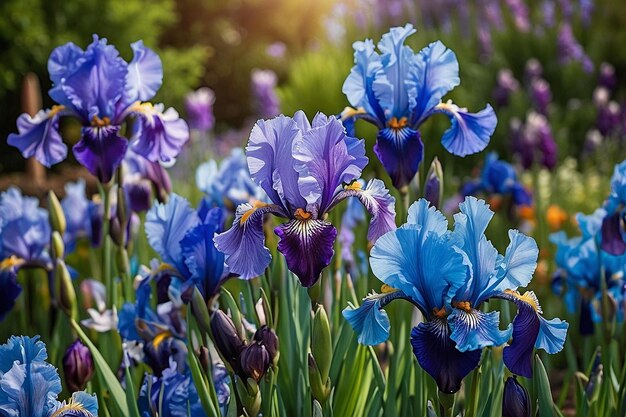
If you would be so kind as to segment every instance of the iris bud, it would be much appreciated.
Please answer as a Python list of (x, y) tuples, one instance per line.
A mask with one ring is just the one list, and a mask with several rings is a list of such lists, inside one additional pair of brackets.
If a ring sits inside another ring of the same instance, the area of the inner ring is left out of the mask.
[(322, 381), (319, 368), (312, 354), (309, 353), (308, 357), (309, 379), (312, 394), (315, 399), (322, 404), (324, 404), (330, 393), (330, 380), (331, 379), (327, 378), (325, 383)]
[(194, 286), (191, 303), (193, 313), (200, 329), (206, 333), (210, 332), (210, 326), (211, 322), (208, 310), (207, 305), (201, 293), (198, 288)]
[(323, 306), (319, 304), (313, 318), (311, 341), (311, 352), (319, 370), (322, 383), (325, 385), (329, 375), (332, 357), (332, 345), (330, 327), (327, 315)]
[(437, 157), (435, 157), (432, 162), (426, 177), (426, 181), (424, 187), (424, 198), (430, 202), (432, 206), (439, 208), (443, 191), (444, 184), (442, 167)]
[(530, 404), (527, 392), (523, 386), (518, 381), (514, 375), (506, 380), (504, 390), (502, 404), (502, 413), (503, 417), (531, 417), (531, 411)]
[(216, 310), (211, 317), (210, 325), (212, 337), (217, 350), (236, 372), (240, 369), (239, 356), (244, 347), (244, 343), (239, 336), (233, 322), (230, 317), (226, 315), (222, 310)]
[(76, 299), (76, 295), (70, 274), (63, 260), (58, 259), (57, 262), (55, 272), (58, 288), (58, 299), (59, 305), (67, 315), (73, 318), (77, 315)]
[(269, 328), (268, 326), (264, 325), (257, 330), (254, 335), (253, 339), (264, 345), (269, 355), (271, 362), (275, 364), (277, 363), (279, 356), (279, 341), (277, 336), (273, 329)]
[(61, 234), (57, 231), (53, 231), (51, 238), (51, 254), (53, 259), (64, 259), (64, 251), (65, 247), (63, 239)]
[(265, 346), (258, 342), (254, 342), (245, 347), (241, 353), (240, 358), (241, 366), (242, 370), (246, 376), (253, 379), (258, 383), (269, 369), (271, 363), (270, 356)]
[(94, 365), (92, 356), (88, 348), (82, 344), (80, 340), (77, 340), (69, 346), (62, 360), (65, 377), (65, 381), (69, 390), (73, 392), (84, 390), (87, 383), (92, 377), (94, 373)]
[(48, 206), (50, 219), (50, 223), (53, 231), (58, 231), (62, 236), (65, 232), (66, 228), (66, 219), (61, 205), (55, 193), (51, 189), (48, 194)]

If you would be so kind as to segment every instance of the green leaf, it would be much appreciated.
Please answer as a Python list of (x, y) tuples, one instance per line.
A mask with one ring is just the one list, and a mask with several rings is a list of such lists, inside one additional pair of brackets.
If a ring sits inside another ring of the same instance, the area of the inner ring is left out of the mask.
[(130, 367), (126, 365), (125, 369), (126, 393), (126, 398), (130, 413), (130, 417), (141, 417), (138, 409), (137, 402), (136, 392), (132, 376), (130, 372)]
[(205, 413), (210, 416), (217, 415), (219, 413), (215, 404), (211, 400), (208, 387), (201, 370), (198, 360), (195, 355), (192, 348), (188, 348), (188, 360), (192, 378)]
[(538, 355), (535, 355), (535, 365), (533, 383), (536, 387), (536, 391), (538, 396), (538, 409), (540, 417), (554, 417), (554, 405), (548, 377), (546, 370)]
[(72, 320), (70, 322), (72, 327), (86, 346), (88, 347), (91, 353), (96, 367), (104, 385), (109, 391), (113, 401), (122, 416), (130, 416), (130, 411), (127, 402), (126, 394), (120, 383), (111, 369), (95, 345), (91, 341), (83, 331), (80, 326), (76, 321)]

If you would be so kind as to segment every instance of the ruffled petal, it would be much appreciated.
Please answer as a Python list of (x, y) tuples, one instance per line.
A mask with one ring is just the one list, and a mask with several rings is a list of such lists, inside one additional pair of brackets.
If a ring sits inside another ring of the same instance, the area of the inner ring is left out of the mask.
[(389, 336), (390, 324), (387, 313), (382, 309), (381, 302), (381, 298), (386, 296), (383, 294), (379, 295), (375, 295), (364, 298), (362, 303), (358, 308), (350, 303), (348, 307), (343, 310), (342, 314), (351, 326), (358, 336), (357, 340), (360, 344), (373, 346), (382, 343), (387, 340)]
[(143, 41), (140, 40), (131, 44), (134, 55), (132, 60), (128, 66), (128, 72), (126, 78), (126, 95), (129, 103), (136, 101), (147, 101), (152, 99), (161, 86), (163, 77), (163, 69), (161, 60), (157, 54), (151, 49), (144, 46)]
[(285, 116), (279, 116), (270, 120), (259, 120), (252, 130), (246, 150), (248, 167), (252, 178), (267, 194), (271, 200), (282, 208), (285, 213), (293, 213), (298, 208), (306, 208), (306, 202), (300, 192), (298, 184), (299, 174), (294, 168), (293, 149), (293, 144), (296, 139), (301, 138), (302, 134), (295, 120)]
[(416, 90), (414, 81), (409, 75), (415, 63), (415, 55), (410, 47), (403, 44), (407, 38), (416, 32), (412, 24), (407, 24), (403, 27), (392, 27), (389, 32), (383, 35), (377, 46), (381, 53), (382, 74), (374, 80), (373, 87), (374, 93), (380, 105), (385, 111), (385, 115), (388, 119), (392, 117), (402, 117), (408, 115), (409, 105), (415, 102)]
[(414, 301), (428, 317), (433, 315), (433, 309), (442, 309), (449, 301), (452, 294), (456, 292), (465, 280), (467, 271), (467, 267), (461, 254), (454, 249), (447, 236), (439, 236), (433, 232), (429, 233), (422, 239), (419, 226), (413, 225), (406, 225), (379, 238), (371, 251), (370, 263), (373, 273), (382, 281), (389, 286), (400, 290)]
[(523, 302), (518, 302), (518, 312), (513, 322), (512, 342), (503, 349), (503, 360), (508, 369), (515, 374), (530, 378), (532, 377), (532, 360), (535, 342), (538, 336), (540, 327), (540, 322), (539, 317), (531, 305)]
[(408, 127), (399, 128), (397, 129), (388, 127), (379, 131), (376, 143), (374, 147), (374, 151), (392, 180), (393, 186), (399, 189), (409, 184), (416, 174), (423, 157), (423, 144), (419, 132)]
[(199, 224), (200, 220), (196, 213), (187, 200), (181, 197), (176, 194), (172, 194), (166, 204), (156, 204), (147, 212), (145, 227), (147, 237), (149, 242), (152, 247), (161, 257), (163, 261), (175, 266), (179, 272), (185, 273), (187, 270), (182, 254), (181, 242), (187, 233)]
[(50, 55), (47, 66), (48, 72), (51, 80), (53, 84), (57, 84), (61, 83), (63, 79), (68, 77), (77, 67), (81, 63), (80, 59), (85, 55), (83, 50), (72, 42), (69, 42), (61, 46), (55, 48)]
[(449, 336), (450, 331), (445, 320), (435, 320), (420, 324), (411, 331), (411, 342), (414, 353), (421, 367), (435, 380), (440, 391), (446, 393), (455, 393), (460, 389), (463, 378), (479, 365), (482, 350), (470, 350), (463, 352), (457, 349), (456, 344)]
[(243, 279), (252, 279), (262, 274), (268, 266), (271, 260), (270, 250), (265, 246), (265, 237), (263, 227), (263, 218), (266, 213), (276, 212), (278, 207), (258, 202), (253, 206), (247, 203), (238, 205), (232, 227), (225, 232), (215, 235), (214, 242), (217, 249), (225, 255), (225, 262), (228, 266), (231, 273), (237, 274)]
[(55, 109), (49, 110), (40, 110), (33, 118), (24, 112), (18, 119), (17, 123), (19, 134), (12, 133), (8, 136), (7, 143), (19, 149), (24, 158), (28, 158), (34, 156), (44, 166), (49, 167), (65, 159), (67, 155), (67, 147), (63, 142), (59, 130), (59, 106)]
[(293, 141), (293, 156), (296, 161), (294, 166), (299, 175), (298, 184), (302, 195), (306, 200), (308, 204), (316, 204), (319, 208), (320, 213), (325, 212), (330, 205), (338, 189), (342, 183), (349, 183), (360, 177), (363, 168), (367, 165), (368, 159), (365, 155), (365, 141), (346, 136), (344, 127), (340, 121), (333, 116), (328, 117), (318, 112), (313, 121), (313, 127)]
[(501, 280), (498, 284), (496, 290), (515, 290), (519, 287), (524, 287), (529, 284), (536, 268), (539, 251), (536, 241), (532, 238), (521, 233), (517, 230), (511, 229), (508, 234), (510, 242), (506, 250), (503, 262), (499, 266), (498, 274)]
[(490, 105), (478, 113), (470, 113), (449, 102), (445, 104), (440, 104), (435, 108), (435, 112), (441, 112), (447, 114), (451, 122), (451, 127), (444, 132), (442, 139), (443, 146), (452, 154), (463, 157), (467, 155), (482, 151), (488, 144), (497, 124), (497, 118), (493, 109)]
[(480, 349), (490, 346), (500, 346), (508, 341), (512, 332), (512, 328), (510, 325), (507, 329), (503, 331), (499, 329), (499, 312), (496, 311), (487, 313), (473, 309), (466, 311), (459, 309), (454, 309), (452, 314), (448, 316), (449, 325), (452, 331), (450, 338), (456, 342), (458, 350), (463, 351)]
[(186, 122), (180, 118), (175, 109), (169, 108), (163, 113), (164, 106), (162, 104), (152, 105), (148, 103), (139, 105), (132, 108), (139, 116), (138, 129), (133, 137), (133, 150), (147, 159), (152, 162), (161, 162), (165, 164), (173, 164), (183, 147), (189, 139), (189, 129)]
[(409, 207), (407, 219), (407, 224), (410, 224), (420, 226), (422, 233), (433, 232), (439, 236), (441, 236), (448, 232), (448, 221), (446, 218), (436, 207), (432, 206), (428, 200), (421, 198)]
[(557, 353), (563, 349), (564, 343), (567, 335), (568, 323), (557, 318), (551, 320), (547, 320), (541, 316), (539, 316), (540, 322), (540, 329), (535, 344), (535, 348), (545, 350), (548, 354), (553, 354)]
[(124, 157), (129, 142), (119, 134), (120, 126), (109, 125), (102, 127), (84, 127), (82, 130), (82, 138), (73, 148), (74, 155), (79, 162), (88, 169), (88, 171), (99, 179), (101, 183), (108, 183)]
[(373, 83), (377, 75), (382, 69), (381, 58), (375, 51), (373, 41), (369, 39), (363, 42), (359, 41), (353, 43), (354, 55), (354, 65), (349, 75), (346, 79), (342, 87), (342, 91), (346, 96), (351, 105), (357, 108), (363, 108), (369, 114), (377, 118), (379, 122), (384, 125), (385, 117), (384, 113), (374, 94), (373, 87)]
[(323, 269), (328, 266), (334, 253), (333, 245), (338, 232), (333, 225), (325, 221), (312, 219), (302, 220), (294, 219), (275, 228), (275, 232), (280, 238), (278, 249), (285, 257), (289, 270), (297, 275), (303, 286), (310, 287), (317, 282)]
[(428, 112), (438, 105), (445, 94), (460, 84), (459, 71), (459, 65), (455, 54), (442, 43), (437, 40), (421, 50), (418, 54), (411, 72), (413, 78), (416, 85), (417, 94), (415, 106), (412, 109), (412, 125), (421, 123), (428, 114)]
[(347, 197), (357, 197), (369, 212), (372, 216), (369, 227), (367, 236), (368, 240), (375, 242), (379, 237), (392, 230), (396, 230), (395, 217), (395, 198), (390, 194), (383, 181), (376, 179), (371, 179), (363, 190), (360, 182), (355, 182), (346, 188), (336, 197), (335, 202)]

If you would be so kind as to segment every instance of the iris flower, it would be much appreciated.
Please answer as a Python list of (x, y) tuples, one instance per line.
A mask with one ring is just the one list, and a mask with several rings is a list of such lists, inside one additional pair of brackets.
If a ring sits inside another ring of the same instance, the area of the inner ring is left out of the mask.
[[(510, 345), (504, 348), (504, 362), (513, 373), (528, 377), (532, 375), (532, 353), (535, 346), (553, 354), (562, 348), (568, 324), (557, 319), (549, 321), (543, 318), (541, 309), (533, 292), (519, 294), (518, 288), (528, 285), (536, 266), (538, 251), (535, 241), (515, 230), (509, 230), (510, 243), (504, 255), (499, 254), (484, 233), (493, 213), (483, 201), (469, 196), (460, 206), (461, 212), (455, 215), (455, 228), (450, 231), (445, 217), (423, 198), (410, 207), (407, 223), (379, 238), (371, 252), (370, 264), (375, 275), (385, 284), (383, 294), (369, 294), (358, 308), (351, 305), (343, 311), (344, 316), (359, 335), (358, 342), (371, 346), (383, 342), (389, 337), (389, 319), (382, 308), (395, 299), (405, 299), (415, 305), (422, 313), (425, 320), (412, 330), (411, 339), (414, 353), (423, 369), (433, 377), (442, 392), (453, 393), (459, 390), (463, 378), (478, 365), (483, 347), (504, 345), (512, 337)], [(482, 306), (493, 297), (513, 301), (518, 307), (518, 313), (512, 324), (504, 330), (499, 329), (499, 311), (484, 312)]]
[(348, 197), (357, 197), (372, 215), (367, 239), (374, 241), (385, 232), (395, 229), (395, 201), (381, 180), (373, 179), (363, 188), (357, 180), (368, 161), (365, 152), (364, 141), (348, 136), (341, 122), (334, 117), (318, 113), (310, 124), (303, 111), (298, 111), (293, 118), (282, 115), (270, 120), (259, 120), (254, 127), (246, 149), (248, 166), (253, 181), (265, 191), (271, 203), (258, 202), (238, 206), (232, 228), (214, 238), (217, 249), (224, 253), (231, 272), (239, 275), (246, 280), (262, 274), (271, 261), (269, 249), (264, 246), (263, 217), (268, 213), (289, 220), (273, 230), (281, 238), (277, 249), (285, 256), (288, 268), (296, 274), (304, 287), (311, 287), (318, 279), (321, 272), (329, 263), (334, 253), (333, 246), (337, 233), (336, 229), (327, 219), (327, 215), (339, 202)]
[(225, 266), (223, 254), (216, 249), (213, 240), (214, 234), (222, 231), (224, 219), (222, 210), (218, 208), (210, 208), (207, 202), (202, 203), (198, 210), (193, 209), (187, 200), (172, 193), (167, 203), (154, 205), (147, 213), (145, 227), (148, 240), (153, 249), (158, 253), (166, 264), (159, 269), (163, 270), (171, 270), (175, 279), (169, 289), (185, 294), (196, 285), (206, 300), (217, 294), (222, 281), (227, 278), (229, 271)]
[(376, 52), (373, 40), (353, 43), (355, 64), (343, 85), (343, 91), (353, 108), (347, 108), (342, 114), (342, 120), (361, 118), (375, 125), (379, 129), (374, 151), (390, 176), (395, 187), (400, 189), (408, 184), (416, 174), (423, 157), (423, 145), (419, 130), (420, 126), (433, 114), (442, 113), (450, 117), (451, 127), (443, 133), (442, 144), (451, 153), (458, 156), (464, 156), (481, 151), (487, 146), (497, 124), (495, 113), (490, 105), (478, 113), (471, 113), (449, 101), (441, 102), (444, 95), (459, 84), (459, 67), (455, 54), (439, 41), (434, 42), (416, 54), (404, 41), (416, 31), (410, 23), (403, 27), (395, 27), (383, 36), (377, 47), (380, 52)]
[(34, 156), (39, 162), (48, 167), (64, 160), (67, 155), (67, 146), (63, 143), (59, 128), (59, 119), (64, 116), (72, 116), (82, 123), (81, 139), (73, 148), (75, 158), (103, 183), (109, 182), (125, 155), (129, 142), (122, 134), (122, 124), (130, 117), (136, 117), (129, 146), (152, 162), (172, 163), (189, 136), (187, 124), (172, 107), (165, 112), (162, 104), (153, 105), (147, 102), (155, 95), (162, 83), (162, 63), (157, 54), (138, 41), (131, 45), (135, 56), (129, 64), (121, 58), (116, 48), (94, 34), (92, 43), (84, 51), (71, 42), (57, 48), (52, 52), (48, 62), (48, 70), (53, 86), (48, 95), (58, 104), (47, 110), (41, 110), (33, 117), (22, 113), (17, 122), (19, 133), (9, 135), (7, 143), (19, 149), (25, 158)]
[(516, 172), (514, 168), (510, 163), (498, 159), (498, 155), (494, 152), (490, 152), (485, 159), (481, 174), (478, 180), (465, 183), (461, 190), (462, 197), (484, 193), (488, 195), (497, 194), (510, 197), (515, 206), (532, 206), (532, 196), (519, 180)]
[(604, 206), (607, 214), (602, 223), (602, 241), (601, 245), (603, 250), (612, 255), (620, 256), (626, 253), (626, 160), (615, 167), (611, 182), (611, 193)]
[(38, 340), (38, 336), (32, 338), (25, 336), (12, 336), (6, 344), (0, 345), (0, 414), (15, 417), (98, 417), (98, 404), (95, 396), (90, 395), (83, 391), (73, 393), (71, 399), (67, 402), (58, 402), (57, 397), (62, 390), (61, 380), (55, 367), (45, 361), (48, 356), (44, 343)]
[(556, 261), (558, 268), (553, 281), (553, 289), (560, 293), (565, 285), (565, 304), (573, 314), (576, 310), (580, 314), (579, 325), (579, 330), (582, 335), (590, 335), (594, 333), (594, 323), (611, 319), (603, 316), (601, 307), (603, 280), (604, 278), (608, 295), (616, 307), (615, 313), (617, 322), (623, 320), (624, 310), (623, 302), (626, 283), (626, 253), (616, 256), (604, 250), (601, 245), (603, 228), (606, 223), (607, 213), (605, 209), (600, 208), (590, 215), (577, 214), (577, 222), (581, 231), (581, 236), (568, 238), (564, 231), (551, 234), (550, 239), (557, 247), (556, 254)]
[(168, 172), (160, 163), (151, 161), (135, 151), (132, 148), (128, 150), (123, 161), (124, 169), (124, 177), (123, 181), (126, 194), (131, 210), (137, 213), (148, 210), (151, 207), (153, 196), (160, 202), (165, 201), (172, 189), (171, 181)]

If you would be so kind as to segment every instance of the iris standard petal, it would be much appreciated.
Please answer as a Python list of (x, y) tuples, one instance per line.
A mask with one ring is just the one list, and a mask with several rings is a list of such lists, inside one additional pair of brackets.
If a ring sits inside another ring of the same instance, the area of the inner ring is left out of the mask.
[(481, 349), (490, 346), (500, 346), (508, 341), (512, 332), (512, 326), (503, 331), (499, 329), (499, 312), (495, 311), (487, 313), (474, 309), (467, 311), (456, 308), (448, 317), (448, 322), (452, 332), (450, 336), (457, 344), (457, 349), (463, 352), (469, 350)]
[(126, 78), (126, 96), (129, 104), (135, 101), (147, 101), (152, 99), (161, 86), (163, 78), (163, 69), (161, 60), (157, 54), (151, 49), (145, 46), (142, 40), (130, 44), (133, 51), (133, 58), (128, 67), (128, 72)]
[(98, 416), (98, 403), (95, 395), (91, 395), (83, 391), (79, 391), (73, 393), (69, 402), (58, 403), (58, 408), (56, 408), (50, 417), (94, 417)]
[(446, 236), (439, 236), (433, 232), (429, 232), (421, 241), (420, 227), (415, 225), (407, 225), (378, 238), (371, 252), (370, 264), (375, 275), (383, 282), (391, 287), (400, 290), (418, 304), (424, 313), (430, 317), (434, 313), (434, 309), (440, 310), (448, 303), (453, 293), (457, 291), (465, 280), (467, 271), (462, 255), (455, 250)]
[(455, 393), (460, 389), (463, 378), (479, 365), (482, 350), (470, 350), (463, 352), (458, 350), (455, 343), (449, 336), (450, 331), (445, 320), (438, 319), (432, 321), (421, 323), (411, 331), (411, 342), (414, 353), (421, 367), (435, 380), (440, 391), (446, 393)]
[(57, 106), (50, 110), (41, 110), (33, 117), (24, 113), (17, 119), (18, 133), (13, 133), (8, 136), (7, 143), (19, 149), (24, 158), (34, 157), (44, 166), (49, 167), (64, 160), (67, 155), (67, 147), (63, 142), (59, 130), (59, 112), (62, 111), (62, 106)]
[(459, 71), (459, 65), (455, 54), (440, 41), (437, 41), (424, 48), (418, 53), (410, 74), (416, 85), (416, 102), (412, 109), (411, 125), (420, 124), (432, 109), (441, 102), (441, 100), (445, 94), (460, 84)]
[(61, 46), (55, 48), (50, 55), (47, 65), (48, 73), (53, 84), (57, 84), (61, 83), (63, 79), (68, 77), (77, 67), (81, 63), (81, 59), (84, 54), (83, 50), (72, 42), (69, 42)]
[(7, 268), (3, 269), (0, 269), (0, 323), (4, 318), (12, 309), (18, 296), (21, 294), (22, 288), (17, 281), (17, 276), (14, 268)]
[(220, 283), (224, 277), (224, 254), (218, 251), (215, 247), (213, 240), (215, 233), (220, 232), (222, 228), (223, 217), (221, 208), (213, 208), (208, 215), (209, 221), (195, 227), (188, 232), (180, 243), (185, 262), (191, 274), (191, 279), (196, 282), (205, 298), (212, 296), (218, 291)]
[(73, 148), (73, 152), (78, 162), (87, 168), (90, 173), (98, 178), (102, 184), (108, 183), (124, 157), (129, 142), (119, 134), (120, 127), (113, 125), (99, 127), (84, 127), (82, 130), (82, 138)]
[(365, 155), (365, 141), (347, 137), (342, 123), (333, 116), (328, 117), (322, 113), (318, 113), (313, 120), (313, 127), (293, 141), (293, 156), (296, 162), (294, 166), (299, 175), (298, 184), (301, 194), (306, 200), (308, 204), (316, 204), (321, 214), (327, 210), (342, 183), (349, 183), (360, 177), (363, 168), (367, 165), (368, 159)]
[(342, 87), (342, 91), (346, 96), (351, 105), (357, 108), (363, 108), (369, 114), (377, 118), (378, 124), (384, 125), (385, 119), (385, 115), (374, 94), (373, 87), (373, 83), (377, 75), (382, 69), (381, 58), (375, 51), (373, 41), (368, 39), (363, 42), (359, 41), (353, 43), (354, 55), (354, 65), (351, 70)]
[(60, 85), (62, 94), (50, 92), (53, 99), (61, 104), (70, 105), (82, 117), (83, 122), (90, 123), (92, 117), (96, 116), (102, 119), (107, 116), (114, 122), (120, 122), (115, 120), (117, 103), (123, 97), (128, 64), (121, 58), (116, 48), (112, 45), (107, 45), (107, 39), (98, 39), (98, 35), (94, 35), (94, 40), (87, 48), (76, 68), (62, 80)]
[(617, 212), (613, 214), (606, 216), (602, 222), (601, 233), (602, 238), (601, 245), (602, 250), (614, 256), (620, 256), (626, 253), (626, 232), (623, 225), (625, 220), (622, 219), (622, 213)]
[(419, 225), (423, 234), (431, 231), (441, 236), (448, 232), (448, 221), (446, 218), (436, 207), (432, 206), (428, 200), (422, 198), (420, 199), (409, 207), (407, 219), (407, 224)]
[(381, 107), (385, 110), (387, 119), (394, 117), (400, 118), (406, 116), (409, 110), (409, 105), (415, 103), (416, 87), (414, 80), (409, 76), (416, 59), (412, 49), (404, 44), (405, 40), (416, 31), (411, 23), (404, 26), (391, 28), (389, 32), (383, 35), (377, 46), (381, 53), (382, 68), (380, 72), (382, 76), (377, 76), (373, 83), (373, 91)]
[(387, 312), (381, 308), (380, 297), (384, 297), (384, 294), (364, 298), (360, 306), (356, 307), (350, 303), (348, 307), (344, 309), (342, 313), (344, 317), (358, 335), (358, 341), (360, 344), (373, 346), (385, 342), (389, 336), (390, 324)]
[(376, 143), (374, 147), (374, 151), (392, 180), (394, 187), (399, 189), (409, 184), (416, 174), (423, 157), (423, 144), (419, 132), (408, 127), (397, 128), (387, 127), (378, 132)]
[(372, 216), (369, 227), (367, 236), (368, 240), (375, 242), (379, 237), (392, 230), (396, 230), (395, 217), (395, 198), (390, 194), (383, 181), (376, 179), (371, 179), (363, 190), (361, 182), (355, 182), (348, 186), (336, 197), (335, 203), (347, 197), (357, 197), (369, 212)]
[(172, 194), (166, 204), (156, 204), (147, 212), (145, 227), (147, 238), (151, 246), (161, 257), (163, 261), (175, 266), (179, 272), (183, 273), (188, 270), (183, 260), (181, 242), (185, 236), (185, 234), (200, 223), (198, 216), (187, 200), (181, 197), (176, 194)]
[(265, 237), (263, 229), (263, 218), (266, 213), (275, 212), (280, 209), (278, 207), (257, 201), (254, 206), (246, 203), (237, 207), (232, 227), (225, 232), (215, 235), (214, 242), (217, 249), (225, 255), (225, 261), (229, 268), (230, 272), (238, 275), (243, 279), (251, 279), (263, 274), (272, 259), (269, 250), (265, 245)]
[(529, 284), (536, 268), (539, 251), (536, 241), (532, 238), (521, 233), (517, 230), (511, 229), (508, 234), (510, 242), (506, 250), (503, 262), (499, 267), (498, 274), (503, 276), (497, 288), (502, 291), (507, 290), (515, 290), (519, 287), (524, 287)]
[(328, 266), (334, 253), (333, 245), (338, 232), (333, 225), (325, 221), (316, 219), (308, 219), (304, 220), (294, 219), (275, 228), (275, 232), (280, 238), (278, 249), (285, 257), (289, 270), (296, 274), (304, 287), (310, 287), (317, 282), (323, 269)]
[(189, 130), (187, 124), (179, 115), (175, 109), (169, 108), (163, 113), (164, 106), (161, 104), (152, 105), (149, 103), (144, 103), (131, 108), (139, 117), (137, 129), (138, 129), (133, 137), (133, 150), (147, 159), (152, 162), (161, 162), (165, 164), (173, 164), (176, 158), (185, 144), (189, 139)]
[(450, 119), (451, 123), (451, 127), (445, 131), (442, 137), (442, 145), (452, 154), (463, 157), (467, 155), (482, 151), (488, 144), (497, 124), (497, 119), (493, 108), (488, 104), (485, 109), (477, 113), (469, 113), (466, 109), (462, 109), (450, 102), (439, 104), (434, 111), (445, 113)]
[(267, 194), (271, 200), (282, 208), (285, 213), (292, 213), (298, 208), (306, 208), (306, 201), (301, 194), (298, 185), (299, 174), (294, 168), (294, 160), (292, 156), (293, 144), (296, 139), (300, 138), (302, 134), (293, 118), (279, 116), (270, 120), (259, 120), (252, 129), (246, 150), (248, 167), (252, 178)]

